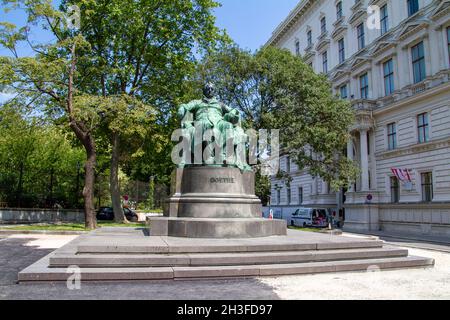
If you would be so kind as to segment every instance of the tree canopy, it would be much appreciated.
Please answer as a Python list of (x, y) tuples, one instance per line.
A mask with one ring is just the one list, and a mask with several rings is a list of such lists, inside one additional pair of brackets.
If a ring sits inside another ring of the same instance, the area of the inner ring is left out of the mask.
[(354, 120), (354, 113), (349, 103), (333, 95), (331, 86), (325, 75), (316, 73), (299, 57), (292, 55), (289, 51), (271, 47), (264, 48), (254, 54), (235, 47), (231, 47), (218, 53), (207, 56), (199, 70), (197, 79), (203, 81), (208, 80), (218, 84), (220, 99), (243, 113), (245, 126), (255, 129), (280, 129), (280, 138), (283, 150), (291, 155), (292, 160), (315, 176), (330, 182), (335, 189), (347, 185), (357, 172), (353, 164), (345, 157), (345, 147), (349, 138), (349, 130)]
[[(211, 0), (176, 0), (172, 1), (120, 0), (97, 1), (87, 0), (69, 0), (61, 2), (60, 10), (56, 10), (50, 0), (2, 0), (5, 6), (23, 8), (28, 15), (28, 26), (19, 28), (9, 23), (0, 24), (0, 44), (11, 51), (12, 56), (0, 58), (0, 90), (6, 88), (18, 94), (14, 99), (35, 107), (47, 115), (71, 128), (86, 151), (84, 196), (87, 226), (95, 228), (93, 197), (97, 157), (97, 140), (103, 135), (107, 136), (111, 145), (111, 185), (112, 199), (115, 205), (121, 200), (118, 188), (118, 180), (120, 157), (124, 153), (120, 145), (121, 141), (131, 138), (127, 143), (128, 149), (133, 146), (132, 154), (138, 154), (142, 148), (144, 137), (150, 137), (144, 131), (152, 125), (165, 126), (169, 120), (170, 108), (174, 105), (173, 101), (185, 88), (183, 82), (188, 75), (193, 72), (197, 54), (213, 51), (221, 42), (229, 39), (214, 24), (214, 17), (210, 11), (219, 4)], [(31, 28), (48, 30), (53, 36), (55, 41), (48, 43), (30, 41), (29, 34)], [(65, 15), (74, 4), (80, 9), (80, 28), (69, 28)], [(20, 57), (17, 48), (18, 42), (25, 42), (35, 52), (33, 57)]]

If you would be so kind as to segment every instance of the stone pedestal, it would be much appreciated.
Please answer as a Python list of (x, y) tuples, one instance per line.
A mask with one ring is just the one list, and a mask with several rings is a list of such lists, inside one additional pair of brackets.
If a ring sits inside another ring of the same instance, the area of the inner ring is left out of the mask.
[(278, 235), (286, 235), (286, 222), (281, 220), (268, 220), (262, 218), (262, 208), (261, 201), (255, 196), (255, 178), (253, 172), (241, 172), (238, 168), (208, 167), (193, 167), (175, 170), (172, 179), (172, 196), (169, 200), (165, 210), (163, 218), (148, 218), (151, 226), (150, 232), (151, 236), (165, 236), (199, 238), (240, 238), (263, 237)]

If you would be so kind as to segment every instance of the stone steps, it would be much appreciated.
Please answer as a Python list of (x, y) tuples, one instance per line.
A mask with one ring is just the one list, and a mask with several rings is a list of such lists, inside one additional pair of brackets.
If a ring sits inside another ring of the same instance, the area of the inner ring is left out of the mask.
[(408, 256), (408, 250), (400, 248), (388, 246), (382, 241), (370, 238), (338, 236), (288, 230), (288, 235), (263, 238), (237, 239), (200, 239), (148, 236), (140, 230), (126, 230), (109, 228), (102, 230), (97, 230), (81, 236), (21, 271), (18, 276), (19, 282), (50, 281), (66, 281), (71, 278), (71, 267), (81, 271), (81, 281), (121, 281), (202, 279), (240, 277), (278, 276), (287, 275), (327, 273), (349, 271), (381, 270), (401, 268), (428, 267), (434, 264), (433, 259)]
[[(288, 251), (332, 250), (347, 249), (378, 248), (382, 248), (385, 242), (379, 240), (363, 241), (359, 241), (355, 240), (350, 242), (318, 242), (303, 243), (299, 242), (267, 243), (238, 243), (234, 244), (231, 242), (225, 245), (223, 241), (216, 244), (213, 242), (200, 244), (188, 245), (180, 245), (174, 244), (162, 246), (163, 245), (150, 245), (145, 243), (127, 244), (118, 243), (112, 244), (78, 245), (77, 250), (77, 254), (134, 254), (191, 253), (224, 253), (247, 252), (270, 252), (275, 251), (279, 252)], [(327, 237), (325, 234), (323, 237)]]
[(49, 258), (49, 267), (67, 267), (72, 265), (76, 265), (82, 268), (125, 267), (160, 267), (191, 266), (218, 266), (280, 264), (301, 263), (349, 260), (386, 258), (397, 257), (404, 257), (408, 256), (408, 251), (404, 249), (388, 248), (365, 248), (361, 249), (329, 250), (293, 251), (267, 252), (225, 253), (154, 254), (88, 254), (66, 255), (55, 255)]
[[(411, 256), (407, 257), (397, 257), (378, 259), (367, 259), (299, 263), (283, 264), (246, 265), (226, 266), (180, 267), (174, 267), (108, 268), (81, 268), (81, 281), (118, 281), (149, 280), (166, 280), (173, 279), (178, 280), (224, 278), (270, 276), (327, 273), (334, 272), (380, 270), (403, 268), (409, 268), (428, 267), (434, 264), (433, 259)], [(19, 273), (18, 278), (19, 282), (52, 281), (67, 281), (69, 275), (66, 268), (28, 268)], [(49, 260), (40, 262), (43, 266)]]

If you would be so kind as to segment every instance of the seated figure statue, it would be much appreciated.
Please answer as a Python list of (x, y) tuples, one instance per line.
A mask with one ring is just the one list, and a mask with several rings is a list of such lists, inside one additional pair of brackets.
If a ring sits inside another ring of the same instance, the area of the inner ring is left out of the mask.
[[(215, 98), (215, 89), (213, 84), (207, 83), (203, 90), (204, 98), (201, 100), (195, 100), (180, 106), (178, 114), (181, 119), (181, 123), (184, 134), (191, 142), (191, 154), (184, 155), (191, 158), (193, 153), (200, 147), (203, 153), (206, 149), (207, 158), (202, 160), (202, 165), (215, 166), (222, 166), (224, 165), (237, 167), (244, 171), (250, 171), (251, 167), (247, 164), (245, 154), (245, 144), (248, 138), (240, 125), (240, 115), (238, 110), (230, 108)], [(211, 142), (205, 144), (204, 135), (210, 130), (214, 133), (214, 137), (216, 140), (215, 148)], [(233, 152), (227, 152), (227, 141), (231, 146)], [(186, 161), (179, 166), (186, 167)], [(217, 159), (221, 159), (218, 163)], [(220, 154), (215, 153), (220, 152)]]

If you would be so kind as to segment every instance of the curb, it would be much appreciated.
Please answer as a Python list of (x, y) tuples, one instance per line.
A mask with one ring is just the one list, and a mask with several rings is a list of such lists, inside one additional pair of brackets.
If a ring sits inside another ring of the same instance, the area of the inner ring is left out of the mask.
[[(380, 234), (375, 234), (371, 235), (367, 234), (351, 232), (345, 232), (348, 234), (361, 235), (370, 237), (370, 236), (378, 238), (383, 238), (403, 240), (415, 241), (427, 244), (434, 244), (439, 245), (450, 246), (450, 242), (442, 241), (438, 239), (433, 239), (421, 238), (413, 236), (410, 237), (406, 235), (396, 235), (390, 234), (386, 235)], [(389, 239), (385, 241), (389, 242)]]
[(0, 235), (9, 235), (26, 234), (30, 234), (49, 235), (80, 235), (88, 233), (87, 231), (56, 231), (36, 230), (7, 230), (3, 229), (1, 230), (0, 231)]
[(318, 233), (324, 234), (335, 235), (341, 235), (344, 233), (340, 230), (328, 230), (324, 231), (319, 231)]

